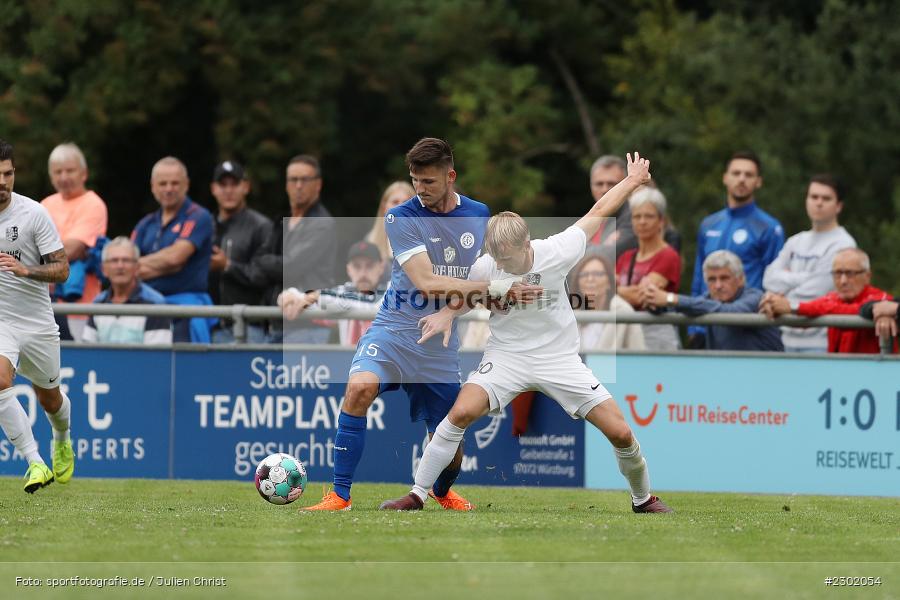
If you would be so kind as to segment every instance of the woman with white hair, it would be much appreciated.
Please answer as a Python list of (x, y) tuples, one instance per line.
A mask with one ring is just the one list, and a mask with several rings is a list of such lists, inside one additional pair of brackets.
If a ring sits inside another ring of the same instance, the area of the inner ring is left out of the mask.
[[(681, 259), (677, 251), (664, 240), (666, 224), (666, 198), (657, 188), (644, 186), (634, 192), (629, 200), (633, 230), (638, 241), (638, 248), (625, 251), (619, 257), (616, 264), (617, 281), (618, 287), (616, 292), (635, 309), (641, 310), (640, 286), (651, 284), (668, 292), (677, 293), (680, 283)], [(671, 325), (643, 325), (644, 341), (647, 350), (677, 350), (679, 345), (676, 327)]]

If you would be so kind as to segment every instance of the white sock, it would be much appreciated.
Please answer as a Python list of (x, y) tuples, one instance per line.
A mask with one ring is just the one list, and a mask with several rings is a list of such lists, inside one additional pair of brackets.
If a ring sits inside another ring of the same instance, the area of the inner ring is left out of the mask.
[(441, 473), (452, 461), (463, 438), (465, 430), (454, 425), (445, 417), (437, 427), (433, 437), (427, 445), (415, 474), (415, 484), (411, 491), (415, 494), (424, 502), (428, 498), (428, 493)]
[(71, 404), (67, 395), (61, 391), (62, 401), (61, 406), (57, 412), (52, 414), (44, 411), (51, 425), (54, 440), (59, 441), (67, 441), (70, 436), (70, 410)]
[(0, 392), (0, 426), (9, 440), (23, 456), (29, 464), (36, 462), (44, 463), (38, 451), (38, 446), (33, 434), (27, 413), (14, 395), (12, 387)]
[(650, 499), (650, 486), (648, 469), (639, 444), (636, 438), (629, 448), (614, 448), (619, 470), (624, 475), (630, 486), (633, 504), (638, 506)]

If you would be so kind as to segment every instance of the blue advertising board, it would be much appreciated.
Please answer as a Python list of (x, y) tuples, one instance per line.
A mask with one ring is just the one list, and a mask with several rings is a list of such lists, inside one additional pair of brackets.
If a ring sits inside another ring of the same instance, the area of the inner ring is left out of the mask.
[[(175, 359), (175, 478), (248, 479), (261, 459), (274, 452), (284, 452), (299, 457), (307, 467), (311, 480), (328, 481), (332, 477), (334, 437), (352, 351), (273, 352), (216, 350), (205, 352), (177, 352)], [(486, 417), (473, 426), (467, 436), (461, 482), (477, 484), (583, 486), (583, 428), (549, 401), (536, 402), (527, 436), (513, 438), (508, 414)], [(367, 414), (366, 448), (354, 478), (358, 481), (410, 483), (427, 438), (424, 423), (409, 421), (409, 406), (403, 391), (393, 391), (378, 397)], [(461, 361), (464, 372), (475, 367), (481, 354), (464, 354)]]
[[(61, 357), (60, 385), (71, 401), (72, 438), (76, 462), (76, 476), (164, 478), (169, 476), (172, 381), (171, 376), (172, 355), (170, 351), (149, 350), (139, 351), (81, 348), (64, 348)], [(29, 415), (42, 457), (49, 463), (51, 458), (50, 443), (52, 436), (50, 426), (31, 386), (25, 379), (17, 377), (14, 383), (15, 393)], [(0, 474), (21, 476), (28, 467), (23, 458), (5, 437), (0, 442)]]
[[(866, 359), (818, 359), (623, 355), (617, 358), (617, 381), (609, 386), (646, 454), (654, 489), (704, 491), (900, 496), (900, 366), (897, 362)], [(607, 440), (591, 426), (586, 426), (586, 487), (619, 489), (624, 483), (614, 464)], [(601, 369), (601, 357), (590, 356), (586, 362), (596, 372)]]
[[(257, 351), (217, 348), (173, 351), (71, 347), (62, 349), (62, 385), (72, 402), (72, 430), (77, 476), (212, 479), (250, 479), (258, 462), (273, 451), (296, 455), (307, 465), (311, 481), (331, 480), (334, 438), (352, 350), (299, 352)], [(508, 412), (481, 419), (467, 432), (461, 484), (583, 486), (584, 429), (547, 398), (535, 400), (527, 433), (514, 438)], [(357, 481), (410, 483), (428, 437), (423, 423), (409, 421), (409, 403), (401, 390), (379, 396), (369, 411), (366, 449), (356, 474)], [(29, 413), (44, 459), (49, 461), (50, 427), (28, 382), (17, 378), (16, 394)], [(6, 439), (0, 441), (0, 475), (21, 475), (28, 466)], [(481, 353), (463, 353), (460, 358), (464, 376), (478, 365)]]

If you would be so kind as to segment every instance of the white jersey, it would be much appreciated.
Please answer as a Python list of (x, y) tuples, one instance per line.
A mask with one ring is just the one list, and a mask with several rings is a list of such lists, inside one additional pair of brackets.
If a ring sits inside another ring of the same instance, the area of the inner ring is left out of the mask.
[(573, 225), (562, 232), (543, 240), (533, 240), (531, 244), (534, 254), (534, 261), (529, 273), (521, 276), (509, 274), (498, 268), (493, 258), (486, 254), (480, 257), (471, 268), (469, 280), (481, 281), (519, 277), (526, 283), (544, 287), (543, 297), (534, 303), (512, 306), (504, 315), (493, 311), (489, 321), (491, 335), (487, 342), (486, 351), (493, 349), (534, 357), (553, 356), (569, 353), (577, 353), (579, 346), (579, 333), (574, 313), (569, 302), (566, 283), (567, 274), (584, 255), (586, 244), (586, 235), (580, 227)]
[[(62, 249), (63, 244), (47, 210), (38, 203), (22, 195), (12, 193), (10, 202), (4, 210), (0, 211), (0, 252), (12, 255), (25, 265), (30, 266), (40, 265), (43, 256)], [(16, 276), (8, 272), (0, 272), (0, 322), (22, 329), (39, 330), (56, 327), (51, 307), (48, 283)]]

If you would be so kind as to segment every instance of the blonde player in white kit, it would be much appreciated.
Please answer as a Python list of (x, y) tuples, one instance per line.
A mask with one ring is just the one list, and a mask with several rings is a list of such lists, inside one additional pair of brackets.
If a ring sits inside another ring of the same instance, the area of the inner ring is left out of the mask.
[[(485, 254), (475, 262), (468, 277), (473, 280), (505, 280), (510, 286), (515, 280), (544, 287), (544, 297), (531, 304), (514, 306), (494, 311), (489, 322), (491, 333), (479, 368), (471, 374), (446, 418), (438, 426), (417, 468), (414, 487), (408, 495), (382, 504), (384, 510), (420, 510), (435, 479), (453, 457), (467, 427), (487, 413), (500, 411), (524, 390), (539, 390), (553, 398), (574, 418), (586, 419), (601, 431), (613, 445), (617, 462), (631, 489), (632, 509), (638, 513), (673, 512), (659, 498), (651, 495), (646, 463), (638, 443), (614, 400), (578, 356), (579, 334), (565, 286), (566, 275), (584, 254), (587, 241), (598, 231), (603, 218), (613, 215), (633, 191), (650, 180), (649, 162), (636, 153), (627, 157), (628, 176), (604, 195), (582, 219), (564, 231), (543, 240), (531, 240), (526, 223), (519, 215), (507, 211), (490, 218), (485, 239)], [(442, 332), (446, 343), (453, 318), (469, 310), (471, 305), (453, 309), (447, 308), (421, 320), (422, 341)], [(492, 295), (501, 297), (504, 290), (492, 290)]]
[[(64, 248), (57, 231), (46, 209), (29, 198), (13, 193), (15, 169), (12, 145), (0, 139), (0, 425), (9, 440), (29, 463), (23, 488), (29, 494), (53, 482), (68, 483), (74, 470), (74, 456), (69, 435), (70, 401), (59, 389), (60, 363), (59, 331), (50, 305), (49, 284), (63, 282), (68, 278), (69, 266)], [(27, 413), (12, 392), (13, 380), (17, 371), (30, 380), (40, 403), (47, 415), (53, 431), (53, 470), (49, 469), (40, 456)]]

